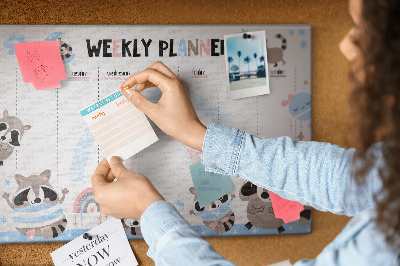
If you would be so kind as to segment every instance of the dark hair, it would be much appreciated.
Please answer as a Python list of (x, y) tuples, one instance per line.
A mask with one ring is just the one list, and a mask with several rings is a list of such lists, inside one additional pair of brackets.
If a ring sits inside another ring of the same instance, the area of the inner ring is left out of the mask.
[[(362, 21), (360, 38), (355, 41), (361, 52), (361, 62), (359, 66), (354, 65), (349, 75), (354, 88), (350, 98), (350, 103), (352, 110), (352, 131), (355, 138), (357, 151), (354, 159), (362, 164), (357, 164), (353, 175), (359, 184), (363, 182), (375, 163), (377, 157), (367, 151), (375, 142), (382, 141), (382, 157), (385, 165), (378, 170), (383, 186), (382, 190), (374, 196), (377, 211), (376, 222), (380, 230), (386, 237), (387, 243), (398, 251), (400, 247), (400, 22), (399, 18), (400, 10), (400, 0), (363, 0), (362, 7)], [(363, 74), (361, 79), (358, 73), (360, 69)]]

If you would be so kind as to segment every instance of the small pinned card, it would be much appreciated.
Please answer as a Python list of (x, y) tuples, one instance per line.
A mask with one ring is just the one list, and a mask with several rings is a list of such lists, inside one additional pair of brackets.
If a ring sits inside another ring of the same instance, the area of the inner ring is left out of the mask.
[(95, 266), (112, 265), (138, 265), (137, 261), (129, 243), (122, 225), (121, 220), (112, 218), (110, 219), (87, 232), (91, 239), (80, 236), (62, 247), (51, 253), (52, 259), (56, 266), (97, 265)]
[(60, 41), (37, 41), (39, 42), (16, 43), (14, 47), (16, 55), (22, 75), (24, 82), (33, 84), (36, 90), (60, 88), (60, 81), (67, 78), (64, 66), (62, 61), (60, 49)]
[(200, 207), (202, 208), (214, 201), (218, 199), (226, 194), (230, 193), (233, 189), (232, 183), (230, 177), (230, 176), (223, 175), (215, 173), (205, 171), (205, 167), (201, 164), (201, 160), (189, 166), (192, 178), (195, 191)]
[(124, 160), (134, 155), (152, 144), (158, 140), (158, 138), (143, 112), (138, 109), (119, 91), (117, 91), (96, 102), (81, 110), (80, 113), (87, 124), (108, 162), (112, 156), (117, 156)]
[(278, 218), (282, 219), (285, 223), (289, 223), (294, 221), (300, 219), (300, 212), (304, 210), (304, 206), (301, 203), (293, 201), (287, 200), (281, 197), (270, 191), (269, 194), (270, 192), (271, 201), (274, 212), (276, 218)]

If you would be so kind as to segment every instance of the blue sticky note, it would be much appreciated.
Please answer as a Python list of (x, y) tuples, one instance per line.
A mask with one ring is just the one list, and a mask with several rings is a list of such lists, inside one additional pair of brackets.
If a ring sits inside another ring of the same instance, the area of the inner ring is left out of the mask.
[(189, 166), (194, 186), (195, 191), (200, 208), (204, 207), (209, 204), (218, 199), (226, 194), (230, 193), (233, 189), (232, 183), (230, 177), (230, 176), (223, 175), (205, 171), (205, 167), (199, 161)]

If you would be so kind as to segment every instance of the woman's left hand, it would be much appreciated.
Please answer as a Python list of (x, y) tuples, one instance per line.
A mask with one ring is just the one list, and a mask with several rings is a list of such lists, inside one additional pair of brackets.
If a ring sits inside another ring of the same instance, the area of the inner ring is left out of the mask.
[[(131, 171), (125, 168), (118, 157), (112, 157), (109, 165), (106, 159), (102, 160), (95, 171), (92, 177), (92, 184), (94, 191), (94, 200), (100, 205), (100, 209), (103, 214), (112, 216), (115, 218), (130, 218), (139, 220), (144, 211), (154, 202), (160, 200), (165, 200), (163, 196), (157, 191), (148, 178), (140, 174)], [(117, 179), (114, 183), (114, 179)]]

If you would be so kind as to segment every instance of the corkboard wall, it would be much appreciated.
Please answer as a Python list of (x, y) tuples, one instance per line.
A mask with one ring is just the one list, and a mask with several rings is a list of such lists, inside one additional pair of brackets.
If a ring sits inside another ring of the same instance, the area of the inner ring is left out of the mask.
[[(313, 32), (313, 140), (327, 142), (347, 147), (351, 144), (345, 141), (348, 133), (349, 117), (348, 97), (350, 90), (350, 85), (347, 79), (348, 64), (339, 50), (338, 45), (352, 25), (347, 10), (347, 1), (315, 0), (298, 0), (221, 1), (209, 0), (195, 1), (175, 0), (161, 1), (121, 0), (101, 1), (77, 0), (73, 1), (3, 0), (0, 3), (0, 24), (162, 24), (311, 24)], [(349, 219), (348, 217), (313, 211), (313, 233), (308, 235), (266, 236), (232, 237), (206, 238), (224, 257), (239, 265), (264, 265), (288, 259), (293, 263), (304, 258), (315, 258), (322, 250), (342, 229)], [(40, 243), (38, 244), (18, 244), (0, 245), (0, 265), (52, 265), (50, 253), (65, 243)], [(129, 241), (141, 265), (152, 265), (153, 261), (146, 256), (147, 246), (144, 240)]]

